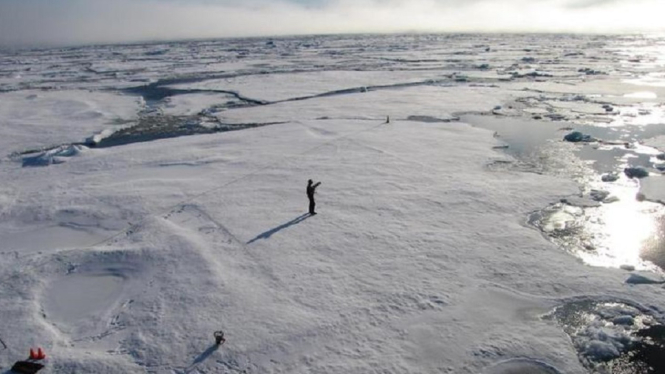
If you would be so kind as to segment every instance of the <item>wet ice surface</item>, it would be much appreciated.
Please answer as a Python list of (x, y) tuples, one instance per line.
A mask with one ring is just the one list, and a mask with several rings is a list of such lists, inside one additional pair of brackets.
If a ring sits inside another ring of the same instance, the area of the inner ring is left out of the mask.
[[(662, 152), (658, 150), (638, 144), (642, 137), (638, 136), (622, 138), (628, 146), (622, 145), (588, 144), (578, 146), (575, 153), (584, 161), (593, 162), (578, 168), (577, 178), (581, 186), (580, 196), (566, 199), (532, 215), (529, 219), (547, 234), (589, 263), (597, 266), (628, 267), (654, 270), (652, 263), (662, 267), (665, 262), (665, 250), (661, 224), (665, 211), (660, 203), (648, 201), (656, 201), (660, 198), (642, 188), (645, 179), (650, 181), (660, 177), (658, 167), (662, 162), (654, 157)], [(642, 179), (631, 176), (637, 172), (631, 170), (644, 170), (648, 178)], [(662, 125), (653, 125), (654, 135), (662, 131)], [(604, 134), (602, 130), (595, 134)]]
[[(536, 226), (557, 243), (592, 265), (657, 270), (665, 264), (665, 250), (662, 222), (665, 212), (662, 204), (648, 201), (650, 194), (640, 189), (643, 180), (627, 177), (624, 168), (641, 167), (653, 174), (652, 178), (657, 178), (660, 171), (656, 168), (663, 163), (655, 157), (661, 153), (658, 149), (638, 144), (642, 140), (663, 133), (665, 128), (662, 124), (622, 127), (615, 131), (610, 128), (559, 122), (534, 123), (522, 118), (510, 118), (491, 116), (465, 116), (464, 120), (475, 125), (495, 131), (499, 139), (506, 143), (508, 147), (502, 150), (518, 158), (519, 163), (503, 164), (503, 169), (567, 175), (580, 183), (580, 195), (567, 198), (529, 216), (529, 223)], [(571, 127), (604, 141), (578, 145), (561, 144), (560, 138), (571, 131)], [(604, 182), (602, 177), (615, 175), (612, 182)]]
[[(567, 91), (562, 85), (544, 83), (536, 96), (517, 99), (513, 102), (495, 107), (490, 113), (483, 116), (463, 116), (464, 121), (495, 131), (495, 136), (506, 144), (505, 148), (497, 147), (518, 158), (518, 162), (491, 166), (493, 168), (568, 175), (580, 184), (580, 196), (567, 198), (531, 215), (528, 220), (561, 246), (591, 265), (656, 270), (665, 264), (665, 244), (663, 236), (662, 222), (665, 212), (661, 203), (665, 201), (662, 194), (663, 149), (643, 144), (665, 132), (665, 115), (661, 95), (651, 91), (636, 91), (619, 83), (601, 85), (597, 83), (579, 82)], [(560, 144), (562, 138), (574, 131), (589, 137), (590, 141), (574, 144)], [(642, 173), (649, 178), (631, 178), (636, 172)]]
[(665, 371), (665, 326), (646, 311), (621, 302), (604, 302), (587, 300), (569, 302), (562, 306), (555, 309), (547, 318), (552, 318), (563, 326), (564, 330), (571, 338), (578, 352), (583, 363), (594, 373), (631, 374), (657, 374)]

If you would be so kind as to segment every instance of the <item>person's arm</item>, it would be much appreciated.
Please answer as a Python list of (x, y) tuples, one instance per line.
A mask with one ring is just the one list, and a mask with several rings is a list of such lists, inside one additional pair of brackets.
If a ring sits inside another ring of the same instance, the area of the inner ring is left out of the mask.
[(322, 182), (318, 182), (312, 186), (314, 187), (312, 188), (317, 188), (321, 183)]

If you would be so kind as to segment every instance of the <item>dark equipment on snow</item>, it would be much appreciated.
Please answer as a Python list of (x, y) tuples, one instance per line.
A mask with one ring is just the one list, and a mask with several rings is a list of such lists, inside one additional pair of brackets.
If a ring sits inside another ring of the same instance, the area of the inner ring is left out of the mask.
[(217, 345), (220, 345), (224, 343), (225, 342), (224, 333), (224, 332), (220, 330), (221, 331), (215, 331), (213, 335), (214, 335), (215, 339)]
[(35, 374), (45, 366), (38, 363), (26, 361), (19, 361), (14, 364), (11, 371), (18, 374)]

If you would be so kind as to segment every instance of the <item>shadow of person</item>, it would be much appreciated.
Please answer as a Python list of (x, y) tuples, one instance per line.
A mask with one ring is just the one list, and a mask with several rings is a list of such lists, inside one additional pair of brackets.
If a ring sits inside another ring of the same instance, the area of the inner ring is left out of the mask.
[(185, 373), (189, 373), (193, 370), (201, 363), (207, 359), (209, 357), (216, 351), (219, 349), (220, 345), (215, 344), (211, 346), (198, 356), (192, 363), (185, 371)]
[(274, 234), (280, 231), (289, 227), (297, 224), (303, 221), (312, 215), (308, 213), (299, 216), (295, 218), (290, 221), (269, 230), (260, 234), (246, 243), (247, 244), (251, 244), (256, 241), (260, 239), (267, 239)]

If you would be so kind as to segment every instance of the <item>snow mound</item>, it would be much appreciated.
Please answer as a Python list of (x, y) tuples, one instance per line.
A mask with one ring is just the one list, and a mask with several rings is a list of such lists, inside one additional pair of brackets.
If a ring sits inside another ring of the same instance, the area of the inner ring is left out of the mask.
[(22, 161), (23, 167), (31, 167), (46, 166), (64, 163), (69, 158), (78, 156), (87, 150), (87, 147), (80, 145), (68, 145), (64, 146), (60, 146), (56, 148), (38, 153), (37, 155), (24, 157)]

